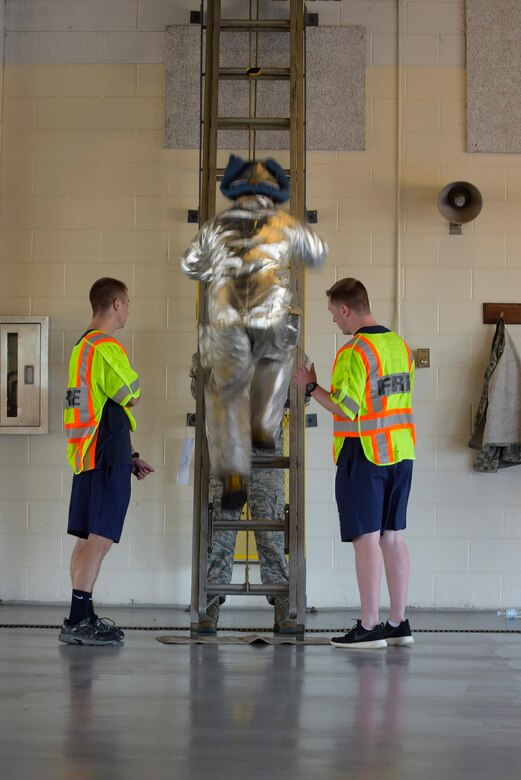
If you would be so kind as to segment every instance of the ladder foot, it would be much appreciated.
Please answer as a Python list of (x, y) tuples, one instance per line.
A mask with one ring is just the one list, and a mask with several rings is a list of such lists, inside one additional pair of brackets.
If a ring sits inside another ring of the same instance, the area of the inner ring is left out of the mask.
[(199, 621), (197, 633), (205, 636), (212, 635), (216, 635), (217, 631), (217, 627), (215, 621), (212, 621), (211, 618), (203, 618)]

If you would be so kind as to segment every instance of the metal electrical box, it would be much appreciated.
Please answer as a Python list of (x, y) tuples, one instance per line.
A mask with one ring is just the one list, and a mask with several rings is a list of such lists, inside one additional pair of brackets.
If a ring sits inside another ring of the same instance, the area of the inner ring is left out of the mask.
[(48, 339), (49, 317), (17, 316), (0, 316), (0, 434), (48, 433)]

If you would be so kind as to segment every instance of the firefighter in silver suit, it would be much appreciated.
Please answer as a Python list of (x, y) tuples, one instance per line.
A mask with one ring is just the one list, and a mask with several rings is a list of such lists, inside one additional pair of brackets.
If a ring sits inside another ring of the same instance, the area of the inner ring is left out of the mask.
[(291, 215), (275, 206), (289, 199), (290, 186), (284, 171), (275, 160), (250, 161), (231, 155), (221, 183), (221, 192), (235, 204), (203, 225), (182, 259), (182, 269), (191, 278), (208, 283), (207, 298), (208, 321), (200, 326), (199, 347), (201, 364), (207, 371), (205, 397), (210, 464), (216, 477), (223, 482), (222, 507), (226, 510), (241, 509), (246, 499), (246, 482), (251, 473), (251, 446), (265, 450), (275, 448), (292, 369), (293, 352), (299, 337), (300, 311), (291, 305), (290, 274), (295, 261), (309, 266), (320, 266), (325, 262), (328, 247), (313, 231)]

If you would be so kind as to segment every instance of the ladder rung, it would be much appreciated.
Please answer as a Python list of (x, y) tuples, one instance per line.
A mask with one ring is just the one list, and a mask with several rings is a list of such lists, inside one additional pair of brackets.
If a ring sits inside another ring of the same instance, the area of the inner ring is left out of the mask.
[(246, 80), (250, 81), (263, 80), (289, 80), (290, 76), (290, 68), (250, 68), (223, 68), (219, 70), (219, 78), (222, 80)]
[(286, 32), (290, 30), (290, 21), (287, 19), (260, 19), (256, 20), (244, 19), (221, 19), (220, 26), (221, 31), (247, 31), (245, 32), (253, 31)]
[[(217, 168), (216, 171), (216, 177), (217, 181), (221, 181), (223, 177), (225, 169), (223, 168)], [(289, 169), (285, 169), (285, 173), (288, 178), (290, 178), (290, 171)], [(279, 466), (282, 467), (287, 467), (285, 466)]]
[(207, 593), (211, 595), (266, 595), (289, 594), (289, 586), (281, 584), (248, 584), (250, 585), (232, 583), (220, 585), (211, 583), (208, 583), (207, 589)]
[(276, 455), (270, 456), (254, 456), (251, 461), (253, 468), (277, 468), (286, 469), (290, 467), (290, 459), (288, 456)]
[(212, 530), (236, 530), (253, 531), (257, 530), (268, 531), (284, 531), (285, 527), (284, 521), (270, 520), (263, 521), (251, 520), (213, 520), (212, 525)]
[(290, 125), (290, 119), (282, 117), (228, 117), (219, 117), (217, 121), (219, 129), (241, 129), (248, 130), (253, 129), (257, 130), (280, 129), (289, 129)]

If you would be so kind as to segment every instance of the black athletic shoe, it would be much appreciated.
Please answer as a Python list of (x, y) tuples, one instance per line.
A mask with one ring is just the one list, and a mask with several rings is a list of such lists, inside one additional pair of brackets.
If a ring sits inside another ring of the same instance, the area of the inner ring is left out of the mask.
[(384, 627), (385, 637), (387, 641), (388, 645), (405, 646), (414, 644), (414, 639), (411, 632), (409, 621), (406, 619), (400, 623), (400, 625), (396, 627), (391, 626), (389, 622), (387, 621)]
[(74, 645), (105, 646), (118, 644), (122, 641), (115, 632), (107, 630), (99, 631), (91, 621), (90, 616), (75, 624), (71, 624), (66, 618), (64, 621), (59, 636), (59, 641)]
[(333, 637), (329, 642), (334, 646), (349, 649), (372, 649), (385, 648), (387, 645), (383, 624), (377, 625), (374, 629), (370, 630), (365, 629), (362, 625), (361, 620), (357, 620), (356, 625), (346, 634), (342, 637)]
[(108, 618), (101, 618), (95, 615), (93, 619), (94, 625), (98, 631), (103, 632), (112, 632), (119, 636), (120, 641), (124, 639), (125, 635), (122, 629), (115, 625), (115, 623), (112, 619)]

